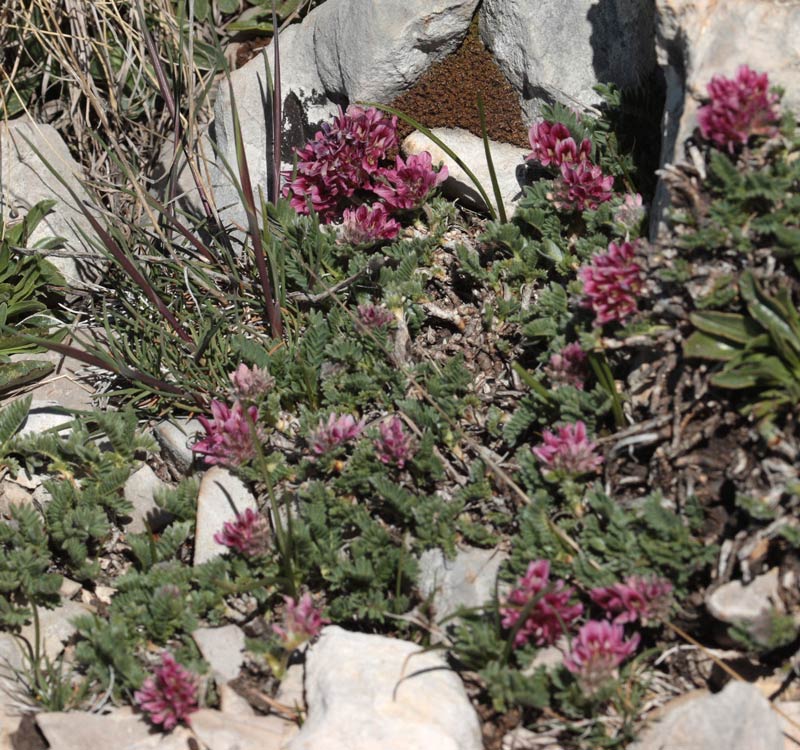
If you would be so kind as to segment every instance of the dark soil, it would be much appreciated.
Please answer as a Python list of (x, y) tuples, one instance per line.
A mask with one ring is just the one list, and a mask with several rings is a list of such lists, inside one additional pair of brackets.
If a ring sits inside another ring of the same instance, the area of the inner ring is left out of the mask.
[[(529, 146), (524, 118), (517, 94), (504, 76), (491, 53), (486, 49), (477, 32), (477, 24), (473, 24), (459, 49), (427, 70), (412, 88), (395, 99), (391, 105), (428, 127), (463, 128), (480, 137), (481, 129), (477, 100), (479, 93), (483, 99), (488, 135), (492, 140), (509, 143), (525, 148)], [(398, 137), (402, 141), (413, 129), (401, 121), (398, 130)]]

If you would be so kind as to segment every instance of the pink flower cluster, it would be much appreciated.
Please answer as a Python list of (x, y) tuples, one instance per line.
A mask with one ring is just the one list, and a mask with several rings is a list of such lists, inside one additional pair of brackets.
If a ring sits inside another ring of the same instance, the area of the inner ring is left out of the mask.
[(266, 369), (259, 368), (258, 366), (249, 367), (244, 363), (240, 363), (236, 370), (229, 375), (230, 380), (235, 393), (239, 398), (248, 399), (252, 399), (264, 394), (272, 388), (274, 384), (274, 380), (269, 374)]
[(591, 163), (591, 142), (584, 138), (578, 146), (568, 129), (564, 124), (540, 120), (529, 129), (529, 138), (533, 151), (525, 158), (536, 160), (544, 166), (551, 166), (558, 169), (560, 174), (555, 183), (553, 197), (554, 204), (562, 211), (583, 211), (587, 209), (596, 209), (598, 205), (611, 199), (614, 177), (609, 175), (604, 175), (600, 167)]
[(323, 625), (329, 622), (315, 605), (310, 594), (305, 592), (297, 602), (291, 597), (284, 597), (285, 605), (284, 621), (282, 625), (272, 624), (272, 630), (279, 638), (286, 651), (292, 651), (306, 641), (318, 635)]
[(622, 322), (637, 311), (637, 297), (644, 285), (642, 268), (634, 261), (635, 253), (635, 245), (629, 242), (617, 244), (611, 242), (606, 253), (594, 255), (590, 264), (581, 268), (578, 274), (584, 285), (585, 304), (594, 311), (596, 324), (601, 325), (614, 321)]
[(630, 576), (623, 582), (606, 587), (594, 588), (590, 593), (591, 600), (606, 611), (609, 616), (613, 615), (613, 622), (620, 624), (632, 622), (638, 620), (645, 626), (656, 624), (668, 616), (672, 602), (672, 584), (664, 578), (645, 578), (637, 576)]
[(360, 322), (365, 326), (369, 328), (378, 328), (390, 325), (395, 320), (394, 316), (389, 309), (382, 305), (366, 304), (362, 304), (357, 307)]
[(262, 435), (257, 426), (258, 410), (256, 406), (244, 408), (241, 402), (237, 400), (230, 409), (226, 404), (213, 399), (211, 405), (212, 419), (202, 415), (198, 418), (206, 432), (206, 436), (192, 445), (192, 451), (203, 455), (207, 465), (222, 464), (237, 466), (254, 458), (257, 453), (251, 425), (255, 426), (256, 437), (261, 439)]
[(523, 610), (527, 611), (524, 622), (517, 632), (514, 641), (514, 646), (521, 646), (532, 640), (538, 646), (554, 644), (563, 631), (567, 627), (583, 612), (583, 606), (579, 603), (574, 605), (570, 601), (574, 590), (567, 586), (563, 580), (549, 581), (550, 563), (546, 560), (539, 560), (530, 563), (525, 575), (519, 579), (517, 587), (510, 593), (504, 606), (500, 608), (502, 626), (507, 629), (513, 629), (523, 615)]
[(555, 386), (569, 385), (583, 391), (588, 372), (587, 356), (578, 343), (570, 343), (559, 352), (551, 356), (548, 364), (545, 368), (546, 373)]
[(254, 557), (264, 554), (268, 546), (270, 533), (267, 519), (261, 514), (248, 507), (242, 514), (237, 513), (235, 520), (231, 522), (224, 522), (222, 530), (213, 535), (214, 541), (238, 552), (248, 557)]
[(327, 421), (321, 420), (318, 425), (317, 429), (312, 432), (308, 440), (312, 451), (317, 455), (326, 454), (334, 448), (358, 437), (364, 429), (364, 420), (357, 421), (352, 415), (338, 415), (332, 412)]
[[(397, 118), (385, 116), (376, 109), (351, 105), (345, 113), (341, 108), (332, 123), (324, 123), (311, 141), (297, 151), (298, 159), (296, 176), (284, 187), (284, 194), (298, 213), (307, 214), (310, 206), (326, 224), (342, 217), (344, 221), (343, 236), (348, 242), (363, 243), (395, 238), (400, 228), (399, 222), (389, 217), (389, 211), (413, 209), (420, 206), (432, 190), (447, 177), (447, 168), (434, 171), (430, 154), (426, 152), (403, 159), (398, 156), (393, 167), (382, 164), (388, 152), (397, 146)], [(358, 204), (365, 194), (372, 193), (383, 201), (368, 207)], [(284, 177), (291, 178), (291, 172), (284, 172)]]
[(405, 433), (401, 418), (394, 416), (387, 422), (381, 423), (379, 427), (380, 436), (375, 442), (378, 459), (384, 464), (396, 466), (400, 469), (404, 468), (405, 464), (413, 455), (410, 436)]
[(698, 110), (697, 116), (702, 137), (732, 154), (736, 146), (745, 145), (751, 135), (773, 136), (777, 131), (777, 124), (780, 118), (777, 95), (769, 93), (769, 81), (766, 73), (760, 74), (743, 64), (733, 79), (715, 75), (707, 87), (710, 102)]
[(617, 676), (617, 667), (637, 650), (640, 640), (639, 634), (635, 634), (629, 639), (625, 639), (622, 625), (603, 621), (589, 621), (581, 627), (572, 642), (572, 648), (565, 658), (564, 663), (568, 670), (577, 676), (582, 689), (588, 695), (594, 694), (606, 683)]
[(167, 730), (171, 730), (180, 722), (188, 723), (188, 715), (198, 709), (198, 680), (196, 675), (179, 664), (170, 653), (165, 651), (161, 658), (161, 665), (155, 669), (153, 675), (147, 678), (140, 689), (134, 693), (134, 701), (146, 713), (153, 724), (160, 725)]
[(596, 471), (603, 462), (603, 457), (596, 453), (597, 445), (588, 439), (585, 422), (579, 420), (572, 424), (567, 424), (558, 428), (557, 434), (547, 430), (542, 433), (543, 443), (531, 449), (535, 456), (551, 471), (562, 472), (569, 475), (578, 475)]
[(390, 218), (386, 208), (382, 203), (377, 202), (368, 207), (365, 203), (355, 208), (346, 208), (343, 213), (342, 229), (344, 240), (354, 245), (375, 242), (380, 240), (396, 238), (400, 230), (400, 225), (395, 219)]

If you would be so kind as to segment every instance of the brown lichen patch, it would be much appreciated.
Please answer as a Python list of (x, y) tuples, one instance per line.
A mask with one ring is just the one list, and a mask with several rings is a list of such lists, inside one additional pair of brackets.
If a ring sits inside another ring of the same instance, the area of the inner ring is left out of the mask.
[[(486, 116), (487, 131), (492, 140), (509, 143), (525, 148), (529, 146), (523, 115), (517, 94), (502, 73), (492, 55), (483, 44), (477, 32), (477, 24), (473, 24), (463, 43), (455, 52), (429, 68), (412, 88), (395, 99), (391, 105), (429, 128), (442, 127), (463, 128), (481, 137), (481, 129), (477, 101), (478, 93), (482, 95)], [(413, 129), (401, 121), (398, 134), (402, 141)]]

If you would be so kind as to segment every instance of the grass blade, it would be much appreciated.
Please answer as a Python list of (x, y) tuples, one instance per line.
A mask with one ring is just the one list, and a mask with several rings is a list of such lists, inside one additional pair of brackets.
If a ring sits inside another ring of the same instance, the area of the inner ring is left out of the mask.
[(507, 223), (507, 216), (491, 154), (485, 116), (485, 110), (482, 95), (478, 92), (477, 103), (486, 160), (498, 212), (499, 218), (502, 223)]

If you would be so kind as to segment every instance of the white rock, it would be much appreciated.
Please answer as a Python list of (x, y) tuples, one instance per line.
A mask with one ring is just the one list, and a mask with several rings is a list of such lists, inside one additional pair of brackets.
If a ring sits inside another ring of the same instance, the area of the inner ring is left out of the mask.
[(92, 288), (99, 278), (104, 261), (100, 260), (99, 252), (81, 236), (81, 230), (90, 237), (94, 236), (91, 226), (68, 192), (51, 173), (33, 149), (37, 149), (82, 201), (91, 201), (76, 175), (81, 175), (81, 168), (71, 156), (67, 146), (56, 130), (51, 125), (37, 124), (25, 116), (0, 123), (0, 153), (4, 154), (0, 167), (0, 183), (5, 191), (0, 202), (0, 218), (8, 222), (10, 210), (16, 210), (23, 214), (40, 201), (50, 199), (58, 201), (52, 211), (38, 226), (30, 238), (29, 247), (44, 239), (58, 237), (65, 239), (65, 246), (58, 251), (62, 256), (49, 255), (47, 251), (41, 251), (61, 272), (69, 284), (76, 288)]
[(0, 483), (0, 516), (8, 516), (10, 512), (11, 506), (16, 506), (21, 505), (25, 506), (33, 504), (33, 494), (19, 484), (8, 479), (3, 479)]
[(12, 362), (23, 360), (34, 360), (52, 364), (55, 368), (53, 373), (37, 383), (32, 388), (33, 398), (39, 401), (53, 402), (65, 408), (75, 410), (89, 410), (93, 408), (93, 387), (83, 382), (86, 365), (78, 360), (53, 351), (31, 353), (27, 352), (9, 356)]
[(297, 725), (275, 715), (247, 717), (239, 716), (233, 721), (229, 715), (209, 709), (201, 709), (191, 715), (191, 724), (193, 730), (202, 743), (211, 750), (282, 750), (291, 737), (297, 733)]
[(216, 628), (199, 628), (191, 634), (203, 657), (210, 664), (215, 680), (225, 683), (236, 678), (244, 661), (245, 637), (244, 632), (236, 625), (231, 624)]
[(204, 434), (203, 426), (198, 419), (177, 419), (173, 420), (164, 420), (154, 427), (154, 435), (160, 446), (165, 457), (170, 460), (180, 474), (188, 474), (192, 466), (194, 455), (190, 447), (195, 441), (194, 436), (198, 433)]
[(155, 494), (167, 485), (158, 477), (149, 465), (143, 464), (138, 470), (131, 474), (123, 489), (124, 496), (133, 506), (130, 523), (126, 527), (126, 531), (133, 533), (145, 532), (148, 527), (154, 532), (160, 532), (169, 521), (170, 515), (161, 509), (155, 501)]
[[(402, 151), (407, 154), (417, 154), (427, 150), (431, 155), (434, 165), (443, 164), (448, 168), (448, 179), (440, 186), (445, 196), (462, 201), (467, 207), (485, 210), (485, 204), (473, 182), (464, 171), (447, 153), (419, 131), (414, 131), (402, 143)], [(460, 128), (436, 128), (431, 131), (461, 158), (482, 185), (488, 196), (493, 207), (497, 209), (482, 139)], [(523, 165), (525, 156), (529, 151), (512, 145), (490, 141), (490, 149), (503, 203), (509, 217), (513, 215), (517, 203), (522, 194), (522, 186), (517, 178), (518, 167)]]
[[(39, 608), (40, 634), (43, 652), (51, 659), (56, 659), (63, 650), (65, 643), (75, 634), (76, 629), (72, 622), (74, 618), (86, 614), (90, 611), (78, 601), (67, 600), (54, 609)], [(33, 646), (35, 641), (35, 630), (32, 622), (21, 629), (21, 633)]]
[[(707, 94), (706, 86), (714, 75), (734, 76), (740, 65), (745, 64), (758, 71), (769, 73), (770, 84), (784, 86), (783, 104), (800, 115), (800, 48), (797, 43), (800, 33), (800, 4), (796, 2), (777, 2), (773, 0), (727, 0), (723, 5), (714, 0), (657, 0), (657, 60), (664, 70), (667, 86), (662, 135), (661, 167), (685, 161), (684, 143), (697, 126), (697, 111)], [(669, 201), (663, 182), (659, 187), (651, 217), (651, 235), (655, 236), (665, 230), (664, 211)]]
[(247, 700), (236, 692), (229, 684), (222, 683), (217, 685), (217, 689), (220, 700), (220, 709), (223, 714), (228, 714), (234, 717), (252, 717), (257, 715), (255, 711)]
[(437, 622), (449, 617), (461, 607), (470, 608), (481, 607), (493, 598), (499, 569), (507, 555), (496, 550), (468, 547), (459, 549), (454, 560), (447, 559), (441, 549), (426, 550), (420, 557), (418, 583), (421, 595), (425, 600), (433, 595), (433, 605)]
[(194, 565), (199, 565), (228, 551), (226, 547), (214, 541), (213, 535), (221, 531), (225, 522), (235, 520), (237, 513), (242, 513), (248, 509), (257, 510), (256, 500), (244, 484), (226, 469), (214, 466), (203, 475), (198, 493), (194, 558)]
[(305, 709), (304, 688), (304, 667), (300, 664), (293, 664), (288, 667), (281, 682), (276, 695), (276, 700), (281, 703), (292, 708)]
[[(68, 413), (55, 401), (43, 401), (36, 399), (32, 399), (31, 404), (27, 418), (18, 435), (23, 436), (41, 433), (73, 421), (73, 417)], [(59, 434), (68, 434), (68, 429), (59, 431)]]
[(109, 714), (95, 714), (84, 712), (62, 712), (40, 713), (36, 715), (36, 722), (49, 744), (50, 750), (91, 750), (113, 746), (114, 750), (185, 750), (191, 746), (192, 733), (180, 724), (169, 733), (152, 732), (150, 727), (140, 715), (135, 715), (130, 707), (115, 709)]
[[(478, 0), (407, 0), (403, 3), (366, 0), (327, 0), (307, 15), (301, 23), (287, 28), (279, 37), (283, 107), (282, 163), (290, 168), (293, 158), (292, 148), (300, 146), (313, 137), (319, 123), (335, 114), (339, 103), (377, 101), (385, 104), (413, 84), (428, 67), (454, 50), (465, 35)], [(272, 157), (271, 136), (272, 131), (271, 112), (264, 104), (265, 93), (268, 89), (263, 58), (259, 55), (231, 75), (234, 98), (239, 112), (243, 139), (253, 186), (266, 187), (270, 181)], [(222, 83), (215, 105), (215, 119), (212, 134), (221, 155), (237, 171), (231, 100), (227, 84)], [(210, 176), (222, 218), (242, 227), (246, 220), (234, 187), (229, 183), (221, 166)], [(271, 45), (264, 51), (271, 67), (274, 51)]]
[(783, 613), (785, 608), (779, 593), (779, 571), (777, 567), (755, 578), (747, 586), (738, 580), (728, 582), (710, 591), (706, 596), (706, 607), (711, 615), (722, 622), (733, 624), (739, 622), (754, 622), (764, 613), (773, 608)]
[(22, 669), (24, 662), (20, 640), (7, 633), (0, 633), (0, 748), (10, 747), (10, 736), (17, 730), (21, 717), (19, 698), (25, 695), (26, 691), (23, 686), (14, 679), (14, 671)]
[(598, 103), (600, 97), (592, 90), (595, 84), (612, 82), (622, 86), (638, 85), (654, 70), (656, 62), (653, 46), (654, 12), (652, 0), (609, 0), (603, 3), (591, 0), (484, 0), (479, 12), (481, 38), (494, 54), (499, 66), (521, 97), (523, 109), (531, 120), (539, 115), (542, 103), (556, 101), (581, 108)]
[(662, 718), (644, 730), (638, 741), (629, 746), (629, 750), (663, 750), (667, 749), (684, 750), (783, 750), (784, 742), (777, 714), (773, 712), (768, 701), (754, 685), (734, 680), (716, 695), (704, 695), (679, 702), (671, 709), (667, 708)]
[(308, 702), (308, 716), (299, 733), (289, 744), (287, 750), (376, 750), (478, 750), (483, 747), (479, 722), (458, 675), (449, 670), (441, 656), (434, 652), (422, 653), (418, 645), (381, 636), (347, 632), (339, 627), (331, 626), (324, 629), (319, 641), (310, 648), (306, 657), (306, 694)]
[(66, 577), (63, 577), (59, 593), (64, 600), (69, 600), (76, 596), (82, 589), (82, 584)]

